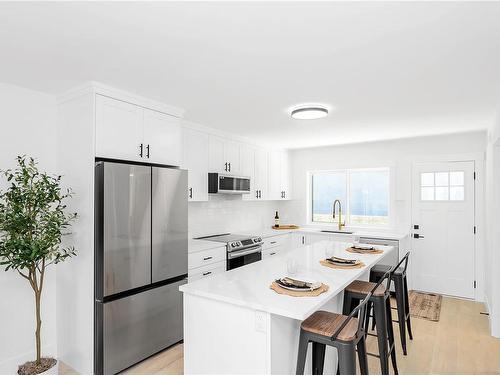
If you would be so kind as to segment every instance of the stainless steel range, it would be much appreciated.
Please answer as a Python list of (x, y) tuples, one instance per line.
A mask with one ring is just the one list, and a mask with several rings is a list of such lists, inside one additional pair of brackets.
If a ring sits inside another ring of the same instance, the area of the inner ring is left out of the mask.
[(235, 235), (227, 233), (221, 234), (196, 238), (211, 241), (225, 243), (227, 251), (227, 256), (226, 269), (229, 270), (233, 269), (258, 261), (262, 259), (262, 237), (257, 237), (245, 235)]

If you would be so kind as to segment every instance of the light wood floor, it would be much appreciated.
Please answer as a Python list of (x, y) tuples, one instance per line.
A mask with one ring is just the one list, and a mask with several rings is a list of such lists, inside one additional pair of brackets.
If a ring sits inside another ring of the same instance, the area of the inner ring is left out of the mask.
[[(483, 304), (469, 301), (449, 298), (443, 298), (440, 321), (432, 322), (421, 319), (412, 318), (412, 324), (414, 335), (414, 340), (408, 342), (408, 356), (403, 356), (400, 347), (398, 325), (394, 324), (398, 348), (397, 357), (399, 373), (405, 375), (485, 375), (500, 374), (500, 339), (494, 339), (489, 335), (488, 320), (486, 316), (479, 313), (484, 310)], [(183, 375), (183, 348), (180, 344), (156, 355), (127, 370), (122, 374), (133, 375)], [(369, 356), (370, 374), (381, 374), (378, 359)], [(368, 337), (368, 351), (377, 352), (376, 338)], [(76, 375), (74, 371), (63, 365), (60, 374), (65, 375)]]

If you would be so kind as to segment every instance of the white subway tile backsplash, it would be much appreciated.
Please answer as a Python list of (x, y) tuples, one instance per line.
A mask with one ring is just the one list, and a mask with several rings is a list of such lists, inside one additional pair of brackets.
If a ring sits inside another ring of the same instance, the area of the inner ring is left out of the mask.
[(196, 237), (220, 233), (241, 233), (258, 231), (273, 225), (274, 219), (275, 211), (279, 211), (281, 217), (282, 211), (287, 202), (273, 201), (244, 201), (238, 196), (228, 196), (224, 197), (214, 196), (207, 202), (189, 202), (189, 229), (190, 237)]

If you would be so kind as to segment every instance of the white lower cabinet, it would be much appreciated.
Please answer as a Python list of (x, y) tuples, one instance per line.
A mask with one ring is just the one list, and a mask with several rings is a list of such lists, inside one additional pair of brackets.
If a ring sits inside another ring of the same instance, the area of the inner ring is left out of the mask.
[(284, 252), (290, 249), (291, 234), (287, 233), (286, 234), (278, 235), (267, 237), (263, 239), (262, 248), (262, 260), (267, 258)]
[(197, 252), (189, 253), (188, 258), (188, 281), (191, 282), (202, 278), (211, 276), (226, 271), (226, 246), (221, 246)]
[(281, 246), (276, 246), (262, 251), (262, 258), (263, 260), (280, 253), (283, 251), (283, 247)]
[(197, 269), (188, 270), (188, 282), (192, 282), (197, 280), (215, 275), (226, 271), (226, 261), (224, 261), (211, 264), (201, 267), (195, 268)]

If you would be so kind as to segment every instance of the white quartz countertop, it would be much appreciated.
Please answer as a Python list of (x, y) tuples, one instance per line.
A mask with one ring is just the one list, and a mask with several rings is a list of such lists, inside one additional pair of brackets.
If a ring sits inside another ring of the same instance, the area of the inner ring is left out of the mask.
[(211, 241), (194, 239), (190, 239), (188, 242), (188, 252), (191, 253), (207, 250), (220, 247), (225, 247), (227, 246), (223, 243)]
[[(303, 320), (343, 290), (351, 282), (357, 279), (389, 253), (394, 251), (394, 247), (386, 246), (377, 246), (378, 249), (384, 250), (384, 254), (355, 254), (345, 251), (351, 245), (347, 242), (327, 241), (321, 241), (311, 245), (297, 248), (252, 264), (183, 285), (179, 289), (185, 293), (207, 298), (287, 317), (294, 319)], [(278, 294), (270, 289), (270, 285), (273, 280), (287, 275), (287, 261), (294, 258), (298, 266), (296, 274), (289, 276), (322, 282), (329, 286), (329, 291), (316, 297), (292, 297)], [(346, 270), (329, 268), (321, 265), (319, 261), (325, 258), (327, 249), (335, 255), (346, 258), (359, 259), (365, 263), (366, 267), (359, 269)]]
[[(407, 237), (409, 233), (401, 233), (385, 231), (356, 230), (350, 230), (346, 229), (345, 232), (354, 232), (352, 233), (335, 233), (321, 232), (325, 228), (303, 227), (298, 228), (300, 229), (282, 230), (277, 230), (270, 228), (263, 229), (260, 231), (252, 231), (249, 234), (256, 236), (268, 237), (295, 232), (300, 233), (313, 233), (328, 235), (330, 234), (335, 235), (340, 235), (344, 234), (347, 236), (358, 236), (381, 239), (401, 240)], [(335, 231), (335, 228), (329, 230)]]

